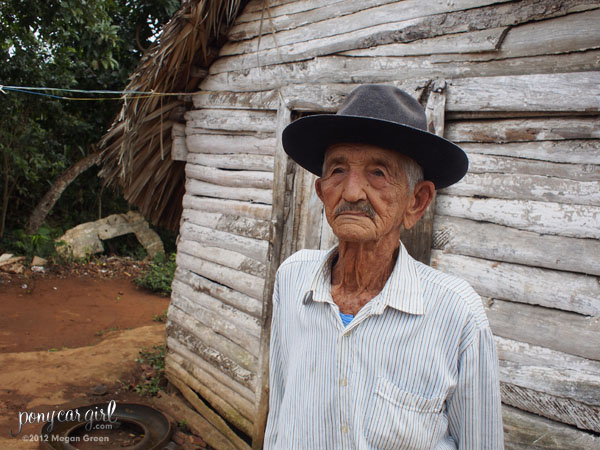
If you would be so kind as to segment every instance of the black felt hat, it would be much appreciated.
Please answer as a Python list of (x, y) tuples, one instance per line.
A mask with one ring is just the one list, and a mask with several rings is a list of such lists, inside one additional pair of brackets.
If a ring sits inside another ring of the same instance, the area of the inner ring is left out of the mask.
[(307, 116), (293, 122), (284, 129), (282, 136), (283, 149), (295, 161), (310, 172), (320, 176), (326, 149), (331, 145), (344, 142), (354, 142), (371, 144), (401, 153), (415, 160), (424, 169), (424, 178), (433, 182), (438, 190), (458, 182), (468, 171), (468, 158), (464, 151), (452, 142), (427, 131), (427, 122), (425, 113), (419, 102), (402, 90), (393, 86), (385, 85), (362, 85), (351, 92), (336, 114), (323, 114)]

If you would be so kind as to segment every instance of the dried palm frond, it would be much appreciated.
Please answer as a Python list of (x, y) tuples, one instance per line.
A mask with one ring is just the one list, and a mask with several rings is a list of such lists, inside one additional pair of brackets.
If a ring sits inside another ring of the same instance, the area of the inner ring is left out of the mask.
[[(125, 97), (121, 111), (99, 145), (103, 150), (100, 176), (105, 179), (105, 184), (119, 184), (126, 199), (140, 208), (141, 213), (154, 224), (173, 229), (178, 228), (185, 180), (184, 163), (172, 160), (170, 154), (172, 124), (181, 120), (183, 101), (176, 96), (136, 96), (129, 98)], [(127, 86), (126, 91), (166, 93), (177, 92), (193, 92), (201, 81), (194, 68), (207, 68), (216, 54), (214, 47), (238, 14), (244, 0), (186, 0), (165, 26), (158, 42), (145, 53)]]

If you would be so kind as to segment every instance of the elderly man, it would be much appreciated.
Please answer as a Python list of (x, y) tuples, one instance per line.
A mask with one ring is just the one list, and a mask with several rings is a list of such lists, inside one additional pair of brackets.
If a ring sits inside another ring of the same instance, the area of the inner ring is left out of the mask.
[(503, 444), (497, 357), (494, 341), (479, 297), (465, 281), (440, 272), (412, 259), (399, 240), (401, 227), (409, 229), (420, 219), (433, 197), (435, 189), (445, 187), (461, 179), (467, 171), (468, 159), (459, 147), (426, 131), (425, 115), (419, 103), (403, 91), (392, 86), (368, 85), (354, 89), (336, 115), (312, 115), (291, 123), (283, 133), (284, 150), (299, 164), (317, 175), (315, 190), (323, 203), (327, 219), (340, 243), (329, 251), (302, 250), (288, 258), (278, 269), (274, 290), (270, 369), (270, 408), (265, 439), (265, 449), (502, 449)]

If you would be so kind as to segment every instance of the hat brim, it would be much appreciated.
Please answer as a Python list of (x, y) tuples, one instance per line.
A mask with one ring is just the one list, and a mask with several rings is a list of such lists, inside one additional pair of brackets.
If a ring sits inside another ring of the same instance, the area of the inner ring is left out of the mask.
[(327, 114), (320, 114), (301, 118), (288, 125), (282, 133), (283, 148), (290, 157), (300, 165), (317, 176), (321, 176), (325, 151), (331, 145), (344, 142), (353, 142), (370, 144), (398, 152), (415, 160), (424, 169), (424, 179), (432, 181), (437, 189), (447, 187), (462, 179), (468, 169), (468, 158), (465, 152), (457, 145), (441, 137), (423, 130), (389, 121), (367, 117)]

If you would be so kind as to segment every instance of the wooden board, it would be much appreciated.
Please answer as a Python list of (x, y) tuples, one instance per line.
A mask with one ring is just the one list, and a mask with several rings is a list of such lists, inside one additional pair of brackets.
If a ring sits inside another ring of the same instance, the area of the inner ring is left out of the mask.
[(205, 134), (196, 129), (189, 129), (186, 144), (189, 152), (194, 153), (203, 153), (224, 155), (235, 154), (274, 155), (274, 140), (269, 137), (240, 134), (231, 135), (224, 132), (220, 134)]
[[(593, 360), (600, 361), (600, 319), (548, 308), (494, 299), (483, 299), (487, 315), (494, 335), (546, 348), (552, 350)], [(600, 376), (600, 363), (594, 362), (598, 376)], [(548, 357), (542, 365), (550, 365), (551, 362)], [(570, 370), (578, 370), (575, 365), (571, 365)], [(600, 377), (597, 383), (600, 390)]]
[[(573, 117), (565, 118), (543, 117), (545, 118), (521, 119), (472, 120), (451, 121), (446, 124), (446, 138), (454, 142), (465, 143), (498, 143), (519, 142), (519, 144), (510, 144), (510, 146), (487, 146), (479, 144), (465, 147), (477, 153), (485, 153), (487, 148), (492, 152), (497, 152), (504, 149), (515, 154), (523, 154), (524, 158), (545, 159), (555, 153), (552, 146), (548, 147), (552, 143), (536, 142), (540, 141), (552, 141), (600, 139), (600, 117)], [(574, 146), (573, 151), (577, 154), (581, 154), (579, 147), (583, 148), (584, 153), (579, 158), (594, 157), (593, 147), (586, 147), (585, 141), (570, 141), (559, 145)], [(556, 162), (600, 163), (598, 159), (589, 161), (580, 159), (572, 161), (562, 159)], [(511, 153), (490, 153), (491, 154), (504, 154), (510, 157)], [(536, 158), (535, 150), (538, 146), (540, 150)], [(522, 152), (526, 149), (530, 151), (526, 155)], [(597, 141), (592, 143), (592, 146), (597, 145)]]
[[(584, 429), (597, 431), (600, 426), (600, 395), (598, 395), (600, 384), (600, 363), (588, 364), (585, 371), (578, 365), (571, 366), (571, 362), (578, 359), (556, 352), (549, 351), (542, 347), (526, 346), (514, 341), (504, 340), (500, 346), (506, 359), (500, 359), (500, 379), (503, 402), (539, 414), (559, 421), (572, 424)], [(512, 358), (514, 349), (524, 352)], [(549, 360), (549, 353), (555, 360)]]
[(190, 317), (176, 306), (172, 306), (169, 310), (169, 319), (167, 323), (167, 336), (176, 340), (193, 352), (239, 383), (250, 389), (254, 389), (255, 381), (256, 358), (239, 346), (227, 339), (197, 320)]
[(597, 277), (530, 267), (509, 263), (498, 262), (465, 256), (446, 254), (438, 250), (432, 250), (432, 266), (444, 272), (458, 276), (468, 281), (481, 296), (507, 300), (576, 312), (583, 315), (600, 316), (600, 284)]
[(232, 406), (212, 391), (209, 387), (205, 386), (196, 378), (190, 375), (184, 368), (180, 366), (172, 359), (166, 371), (167, 378), (177, 379), (181, 379), (184, 384), (200, 394), (202, 398), (206, 399), (217, 412), (230, 423), (235, 425), (239, 429), (246, 431), (251, 429), (252, 424), (248, 419), (244, 417)]
[(179, 245), (182, 250), (189, 254), (233, 269), (257, 277), (265, 278), (266, 273), (266, 268), (265, 264), (236, 252), (213, 246), (208, 246), (198, 242), (184, 239), (180, 239)]
[(436, 215), (433, 227), (433, 248), (449, 253), (471, 256), (490, 260), (515, 263), (524, 265), (600, 276), (600, 244), (598, 240), (573, 238), (540, 234), (516, 229), (491, 223), (474, 221), (455, 217)]
[(214, 213), (237, 216), (247, 217), (260, 220), (268, 220), (271, 213), (271, 205), (253, 204), (247, 202), (231, 200), (224, 200), (198, 197), (187, 194), (183, 198), (183, 208)]
[(538, 415), (524, 412), (509, 406), (503, 406), (503, 424), (505, 432), (505, 450), (556, 450), (560, 449), (579, 450), (588, 450), (600, 448), (600, 438), (590, 433), (543, 418)]
[[(479, 113), (485, 111), (498, 111), (505, 112), (509, 111), (588, 112), (600, 112), (600, 72), (595, 72), (584, 72), (486, 77), (455, 79), (449, 82), (447, 105), (448, 111), (473, 111)], [(587, 95), (580, 95), (583, 91)]]
[(261, 299), (264, 286), (264, 279), (240, 272), (233, 269), (210, 262), (179, 250), (177, 256), (177, 265), (183, 268), (198, 274), (215, 282), (220, 283), (244, 294), (257, 299)]
[(600, 191), (598, 181), (579, 181), (554, 177), (537, 175), (492, 173), (468, 173), (460, 182), (439, 191), (442, 194), (473, 197), (487, 197), (504, 199), (544, 201), (569, 204), (600, 206)]
[(193, 179), (188, 177), (185, 186), (186, 192), (188, 195), (235, 200), (247, 201), (253, 203), (260, 203), (270, 205), (272, 202), (272, 189), (261, 189), (245, 187), (236, 187), (222, 186)]
[(272, 173), (261, 171), (242, 170), (236, 171), (226, 170), (193, 164), (187, 163), (185, 171), (187, 177), (193, 179), (219, 185), (233, 187), (244, 187), (266, 189), (272, 189), (273, 179)]
[(351, 50), (341, 54), (348, 56), (373, 57), (374, 56), (407, 56), (452, 53), (450, 54), (464, 53), (497, 52), (508, 30), (508, 26), (490, 29), (459, 33), (453, 34), (427, 39), (418, 40), (407, 43), (397, 43), (377, 46), (369, 49), (365, 49)]
[(187, 158), (188, 164), (225, 169), (260, 171), (271, 173), (273, 169), (273, 157), (268, 155), (260, 155), (244, 153), (226, 154), (188, 153)]
[[(194, 224), (188, 221), (182, 224), (180, 231), (181, 238), (191, 241), (201, 243), (207, 246), (213, 246), (236, 252), (245, 256), (256, 260), (263, 263), (267, 261), (267, 255), (269, 243), (267, 241), (250, 238)], [(185, 247), (182, 247), (177, 250), (185, 251)]]
[(222, 131), (233, 131), (238, 132), (242, 131), (251, 132), (262, 132), (273, 133), (275, 130), (275, 115), (273, 112), (256, 110), (241, 110), (204, 109), (200, 110), (193, 110), (186, 112), (185, 116), (186, 122), (186, 135), (189, 136), (191, 132), (187, 129), (198, 127), (204, 129), (208, 129)]
[[(546, 160), (534, 160), (522, 158), (518, 152), (512, 156), (498, 156), (491, 154), (481, 154), (473, 153), (467, 148), (469, 160), (469, 173), (513, 173), (544, 176), (583, 181), (600, 181), (600, 164), (591, 164), (557, 163)], [(565, 150), (569, 151), (566, 145)], [(565, 156), (570, 156), (568, 152)], [(496, 145), (499, 147), (504, 145)], [(600, 148), (600, 141), (598, 145)]]
[(246, 217), (201, 211), (190, 209), (185, 209), (182, 215), (182, 221), (188, 221), (194, 224), (210, 228), (216, 230), (255, 239), (264, 240), (269, 240), (269, 222)]
[(228, 305), (253, 317), (260, 318), (262, 307), (262, 301), (253, 298), (222, 285), (183, 268), (178, 266), (175, 273), (176, 278), (190, 286), (197, 291), (201, 292), (221, 301), (224, 305)]
[[(180, 278), (176, 276), (173, 282), (173, 286), (180, 297), (177, 306), (184, 311), (194, 317), (199, 317), (201, 321), (208, 320), (211, 324), (214, 323), (223, 328), (223, 334), (228, 336), (233, 340), (256, 356), (258, 355), (256, 345), (261, 332), (259, 321), (254, 317), (242, 311), (223, 303), (220, 299), (217, 299), (203, 292), (196, 290), (194, 286), (189, 285), (186, 278)], [(231, 334), (226, 330), (232, 327)]]
[[(267, 91), (291, 84), (318, 84), (335, 83), (340, 81), (340, 74), (349, 74), (342, 79), (355, 83), (386, 83), (391, 80), (406, 81), (410, 79), (433, 78), (457, 79), (461, 77), (478, 77), (513, 76), (525, 73), (552, 73), (568, 71), (593, 71), (598, 69), (597, 61), (600, 53), (597, 49), (591, 51), (554, 55), (545, 55), (486, 61), (474, 61), (467, 55), (438, 55), (407, 57), (371, 57), (366, 65), (364, 58), (333, 55), (282, 64), (278, 64), (232, 72), (209, 74), (200, 85), (201, 90), (218, 91), (218, 90), (243, 92), (259, 90)], [(595, 109), (597, 104), (589, 100), (580, 100), (576, 103), (593, 103)]]
[(600, 208), (594, 206), (572, 205), (547, 202), (496, 199), (490, 198), (484, 199), (443, 195), (438, 195), (436, 213), (443, 215), (459, 217), (473, 220), (490, 222), (515, 228), (538, 233), (580, 238), (589, 238), (596, 239), (600, 238)]

